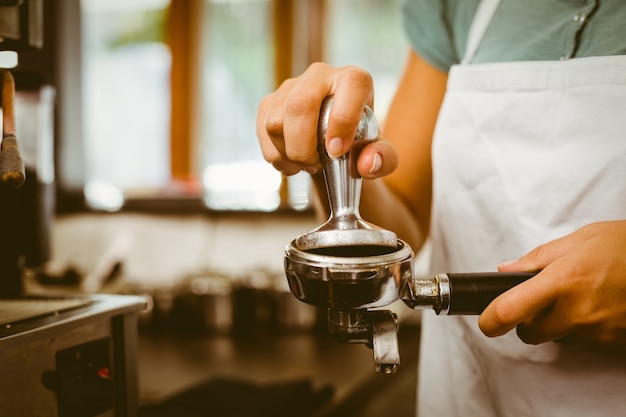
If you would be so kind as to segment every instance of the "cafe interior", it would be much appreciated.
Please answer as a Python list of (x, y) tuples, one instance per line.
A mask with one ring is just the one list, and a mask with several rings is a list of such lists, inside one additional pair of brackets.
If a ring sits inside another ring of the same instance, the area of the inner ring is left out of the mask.
[[(420, 328), (418, 311), (406, 308), (399, 296), (344, 305), (343, 309), (314, 293), (318, 273), (354, 286), (365, 272), (338, 262), (321, 265), (286, 248), (327, 220), (317, 215), (310, 177), (305, 173), (284, 177), (263, 160), (254, 129), (258, 102), (286, 79), (299, 74), (313, 62), (362, 65), (373, 73), (376, 84), (376, 117), (382, 121), (406, 53), (397, 0), (0, 0), (0, 59), (3, 139), (0, 154), (0, 230), (0, 415), (54, 417), (151, 416), (414, 416)], [(420, 275), (428, 247), (416, 254), (402, 252), (402, 274)], [(341, 286), (320, 289), (326, 295), (341, 291)], [(385, 286), (398, 277), (385, 275)], [(365, 324), (354, 333), (361, 316)]]

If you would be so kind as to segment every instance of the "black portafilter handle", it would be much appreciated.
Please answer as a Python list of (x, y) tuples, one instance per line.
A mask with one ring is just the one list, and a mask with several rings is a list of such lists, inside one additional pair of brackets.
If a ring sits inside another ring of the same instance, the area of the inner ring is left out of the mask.
[(449, 284), (449, 307), (447, 313), (449, 315), (474, 315), (481, 314), (484, 309), (498, 296), (508, 290), (536, 275), (539, 272), (485, 272), (483, 273), (447, 273)]
[(414, 309), (433, 309), (437, 315), (478, 315), (499, 295), (536, 275), (539, 271), (533, 272), (482, 272), (460, 273), (439, 273), (431, 278), (413, 278), (410, 284), (410, 290), (408, 296), (403, 298), (405, 304)]

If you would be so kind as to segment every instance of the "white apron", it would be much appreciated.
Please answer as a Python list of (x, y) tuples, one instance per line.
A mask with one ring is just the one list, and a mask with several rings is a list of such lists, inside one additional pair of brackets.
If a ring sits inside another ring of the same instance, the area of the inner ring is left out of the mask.
[[(432, 272), (494, 271), (498, 263), (519, 257), (540, 244), (562, 236), (594, 221), (626, 218), (626, 55), (568, 60), (459, 65), (452, 68), (433, 144), (434, 192), (432, 233)], [(513, 331), (499, 338), (489, 339), (478, 330), (477, 317), (440, 317), (427, 310), (423, 315), (418, 398), (418, 417), (488, 416), (626, 416), (626, 362), (593, 350), (551, 343), (533, 346), (522, 343)], [(471, 30), (466, 61), (470, 60), (498, 3), (483, 1)]]

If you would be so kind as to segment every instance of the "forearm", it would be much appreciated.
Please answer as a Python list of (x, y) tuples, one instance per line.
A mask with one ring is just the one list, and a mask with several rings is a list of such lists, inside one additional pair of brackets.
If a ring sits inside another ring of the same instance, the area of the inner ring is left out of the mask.
[(422, 247), (428, 232), (427, 227), (420, 225), (415, 213), (400, 197), (389, 188), (384, 179), (379, 179), (366, 181), (363, 188), (361, 203), (361, 214), (364, 219), (381, 227), (392, 231), (396, 233), (398, 237), (408, 243), (416, 253)]
[(396, 148), (399, 158), (397, 169), (385, 177), (371, 181), (365, 181), (361, 207), (363, 217), (383, 227), (393, 231), (410, 244), (414, 251), (418, 252), (429, 233), (432, 195), (432, 172), (431, 149), (433, 135), (439, 111), (446, 89), (447, 75), (434, 68), (414, 53), (410, 53), (405, 70), (382, 127), (382, 136)]

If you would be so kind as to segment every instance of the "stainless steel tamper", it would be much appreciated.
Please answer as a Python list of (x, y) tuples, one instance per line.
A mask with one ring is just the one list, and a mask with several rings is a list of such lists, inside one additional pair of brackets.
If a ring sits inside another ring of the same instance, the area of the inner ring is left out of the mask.
[(499, 294), (533, 275), (524, 273), (441, 273), (432, 278), (415, 278), (413, 272), (413, 252), (409, 245), (392, 232), (362, 220), (359, 211), (362, 180), (356, 170), (356, 159), (360, 147), (378, 137), (378, 126), (373, 111), (365, 106), (351, 151), (338, 158), (329, 157), (325, 148), (326, 131), (333, 100), (332, 96), (325, 99), (321, 107), (318, 128), (318, 143), (330, 208), (330, 218), (317, 228), (296, 238), (287, 245), (284, 256), (284, 267), (292, 294), (300, 300), (313, 305), (327, 308), (328, 330), (339, 341), (345, 343), (364, 343), (373, 350), (376, 372), (387, 374), (394, 373), (400, 362), (397, 334), (398, 322), (395, 312), (381, 308), (401, 299), (412, 309), (433, 309), (438, 314), (478, 314)]
[(328, 96), (322, 105), (318, 127), (319, 150), (330, 206), (330, 217), (327, 222), (314, 230), (298, 237), (287, 246), (285, 254), (285, 269), (292, 293), (301, 301), (328, 308), (328, 326), (330, 333), (344, 343), (364, 343), (373, 348), (377, 371), (383, 373), (393, 373), (400, 362), (397, 338), (397, 318), (393, 312), (386, 310), (368, 310), (388, 305), (403, 297), (412, 275), (413, 255), (410, 247), (391, 232), (364, 221), (359, 214), (359, 206), (362, 181), (356, 170), (357, 148), (367, 141), (378, 138), (378, 126), (373, 112), (369, 107), (365, 108), (358, 127), (352, 151), (338, 158), (330, 158), (325, 149), (326, 130), (333, 98)]

